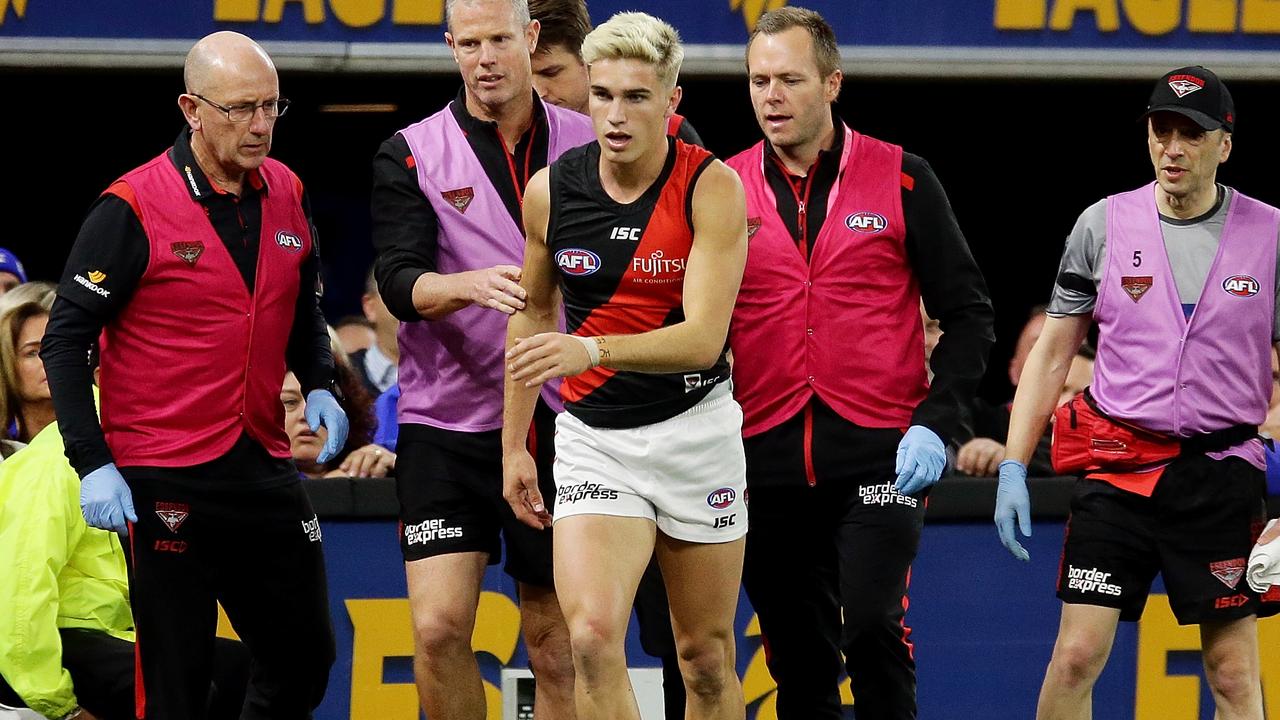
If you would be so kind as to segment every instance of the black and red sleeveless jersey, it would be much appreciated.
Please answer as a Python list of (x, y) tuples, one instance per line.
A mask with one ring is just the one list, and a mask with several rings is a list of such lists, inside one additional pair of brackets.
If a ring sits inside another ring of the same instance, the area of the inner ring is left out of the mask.
[[(624, 205), (615, 201), (604, 191), (599, 174), (600, 146), (594, 142), (565, 153), (550, 168), (550, 211), (546, 241), (559, 272), (568, 332), (582, 336), (638, 334), (684, 321), (683, 292), (685, 270), (693, 239), (691, 209), (694, 184), (714, 157), (705, 150), (668, 137), (667, 161), (660, 175), (638, 200)], [(723, 351), (714, 366), (698, 372), (659, 374), (622, 371), (599, 367), (565, 380), (561, 388), (567, 410), (586, 424), (607, 428), (635, 427), (662, 421), (689, 409), (730, 376), (726, 357)]]

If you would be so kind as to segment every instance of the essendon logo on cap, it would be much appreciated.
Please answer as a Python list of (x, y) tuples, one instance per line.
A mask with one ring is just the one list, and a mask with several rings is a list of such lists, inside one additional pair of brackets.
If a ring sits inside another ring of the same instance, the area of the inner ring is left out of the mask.
[(1135, 303), (1152, 287), (1153, 281), (1153, 276), (1122, 276), (1121, 281), (1122, 287)]
[(1203, 89), (1205, 81), (1201, 78), (1192, 75), (1182, 74), (1171, 76), (1168, 80), (1168, 85), (1175, 93), (1180, 98), (1202, 89)]
[(762, 225), (762, 218), (758, 217), (751, 217), (747, 219), (747, 235), (749, 240), (753, 238)]
[(442, 192), (443, 198), (452, 205), (455, 209), (464, 214), (474, 197), (474, 191), (472, 187), (463, 188), (452, 190)]

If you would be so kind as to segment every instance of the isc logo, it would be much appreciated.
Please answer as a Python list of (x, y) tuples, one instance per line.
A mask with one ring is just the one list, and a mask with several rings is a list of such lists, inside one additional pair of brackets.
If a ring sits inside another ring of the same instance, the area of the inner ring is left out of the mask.
[(641, 228), (615, 227), (611, 230), (610, 240), (619, 240), (640, 241)]
[(846, 217), (846, 225), (850, 230), (863, 233), (873, 233), (883, 231), (887, 226), (887, 221), (883, 216), (877, 213), (864, 211), (855, 213)]
[(1223, 290), (1232, 295), (1240, 297), (1250, 297), (1256, 295), (1260, 289), (1260, 285), (1256, 279), (1247, 275), (1235, 275), (1224, 280), (1223, 285)]
[(574, 276), (584, 276), (592, 274), (600, 268), (600, 257), (591, 251), (575, 248), (567, 248), (557, 252), (555, 256), (556, 265), (565, 273)]
[(736, 491), (732, 488), (724, 487), (714, 491), (708, 495), (707, 500), (708, 505), (715, 509), (720, 510), (727, 508), (736, 500)]

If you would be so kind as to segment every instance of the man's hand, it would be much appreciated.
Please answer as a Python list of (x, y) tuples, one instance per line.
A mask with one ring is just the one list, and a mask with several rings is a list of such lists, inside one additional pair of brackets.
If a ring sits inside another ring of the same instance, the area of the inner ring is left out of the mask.
[(902, 495), (915, 495), (938, 482), (946, 465), (946, 451), (941, 439), (932, 430), (920, 425), (913, 425), (907, 431), (900, 442), (897, 449), (895, 469), (897, 476), (894, 489)]
[(1023, 536), (1030, 537), (1032, 533), (1030, 501), (1026, 481), (1027, 469), (1023, 464), (1015, 460), (1005, 460), (998, 465), (999, 478), (994, 519), (1001, 542), (1015, 558), (1029, 562), (1029, 554), (1016, 538), (1014, 525), (1015, 518)]
[(111, 463), (103, 466), (87, 474), (81, 481), (80, 496), (80, 503), (85, 521), (91, 526), (104, 530), (127, 534), (128, 528), (126, 522), (137, 522), (137, 517), (133, 503), (131, 492), (115, 465)]
[(322, 425), (327, 431), (327, 439), (323, 448), (316, 460), (317, 464), (322, 464), (334, 458), (345, 445), (349, 429), (348, 420), (338, 401), (328, 390), (318, 389), (311, 391), (306, 397), (304, 416), (312, 432), (318, 432)]
[(463, 283), (464, 296), (473, 304), (511, 315), (525, 307), (526, 291), (519, 284), (522, 274), (522, 268), (510, 265), (498, 265), (494, 267), (459, 273), (459, 281)]
[(592, 362), (589, 352), (579, 339), (562, 333), (540, 333), (528, 338), (515, 338), (516, 342), (506, 354), (508, 369), (514, 381), (524, 383), (525, 387), (534, 387), (554, 378), (577, 375), (591, 368)]
[(956, 469), (966, 475), (987, 477), (997, 475), (999, 465), (1005, 458), (1006, 449), (1004, 445), (990, 438), (982, 438), (978, 437), (971, 440), (963, 445), (958, 452), (956, 464)]
[(536, 464), (530, 453), (525, 450), (514, 452), (504, 452), (503, 461), (503, 495), (512, 508), (518, 520), (536, 529), (545, 529), (552, 526), (552, 518), (544, 503), (538, 484)]

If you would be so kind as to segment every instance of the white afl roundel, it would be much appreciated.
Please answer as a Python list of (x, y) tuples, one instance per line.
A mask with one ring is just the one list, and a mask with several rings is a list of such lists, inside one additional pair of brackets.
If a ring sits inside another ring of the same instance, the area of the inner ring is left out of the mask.
[(875, 233), (883, 231), (887, 226), (887, 220), (881, 215), (877, 213), (866, 211), (862, 211), (850, 214), (846, 218), (845, 223), (848, 228), (853, 231), (863, 233)]
[(558, 251), (555, 255), (556, 265), (566, 274), (574, 276), (584, 276), (591, 275), (601, 267), (600, 257), (592, 251), (578, 248), (568, 248)]
[(1241, 297), (1251, 297), (1257, 294), (1261, 289), (1258, 281), (1250, 275), (1235, 275), (1228, 278), (1223, 281), (1223, 288), (1225, 292), (1234, 296)]

